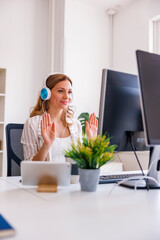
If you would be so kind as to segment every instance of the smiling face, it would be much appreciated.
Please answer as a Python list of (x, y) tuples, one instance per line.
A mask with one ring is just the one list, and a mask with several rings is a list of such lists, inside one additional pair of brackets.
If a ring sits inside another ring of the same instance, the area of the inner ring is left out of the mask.
[(71, 101), (72, 99), (72, 88), (71, 83), (67, 80), (65, 80), (58, 83), (52, 88), (51, 93), (50, 103), (50, 107), (53, 107), (55, 109), (66, 109)]

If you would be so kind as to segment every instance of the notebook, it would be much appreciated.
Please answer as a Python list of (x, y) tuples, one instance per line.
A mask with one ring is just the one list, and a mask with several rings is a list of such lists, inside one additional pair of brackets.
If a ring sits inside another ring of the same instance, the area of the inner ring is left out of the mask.
[(5, 237), (9, 236), (8, 237), (13, 235), (15, 234), (15, 230), (8, 222), (0, 213), (0, 239), (1, 237)]
[[(21, 170), (22, 184), (25, 185), (29, 185), (36, 186), (41, 183), (43, 183), (44, 184), (46, 180), (51, 179), (52, 183), (54, 183), (53, 182), (59, 186), (68, 186), (70, 183), (71, 168), (71, 164), (67, 162), (61, 163), (42, 162), (40, 161), (22, 161), (21, 164)], [(48, 182), (45, 183), (48, 184)]]

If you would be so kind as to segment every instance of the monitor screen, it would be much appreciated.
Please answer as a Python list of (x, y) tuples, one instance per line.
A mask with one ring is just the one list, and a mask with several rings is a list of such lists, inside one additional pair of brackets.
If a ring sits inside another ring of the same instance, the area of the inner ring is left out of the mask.
[(117, 151), (131, 151), (133, 150), (128, 139), (128, 133), (132, 133), (133, 143), (136, 150), (147, 150), (145, 143), (143, 128), (141, 111), (140, 104), (139, 90), (137, 76), (131, 74), (119, 72), (111, 70), (103, 69), (102, 74), (101, 97), (100, 96), (99, 120), (98, 133), (103, 134), (107, 133), (111, 138), (111, 144), (118, 144)]
[[(139, 78), (139, 83), (141, 100), (141, 104), (144, 126), (145, 131), (147, 138), (147, 143), (151, 146), (150, 151), (149, 169), (147, 175), (152, 178), (147, 181), (147, 185), (151, 188), (156, 188), (160, 189), (160, 105), (159, 107), (160, 99), (160, 55), (155, 54), (138, 50), (136, 52), (138, 68)], [(153, 179), (157, 181), (156, 184)]]
[(142, 51), (137, 51), (137, 57), (139, 73), (140, 86), (143, 106), (142, 110), (144, 119), (144, 127), (145, 125), (147, 143), (150, 145), (160, 145), (160, 55), (150, 53)]

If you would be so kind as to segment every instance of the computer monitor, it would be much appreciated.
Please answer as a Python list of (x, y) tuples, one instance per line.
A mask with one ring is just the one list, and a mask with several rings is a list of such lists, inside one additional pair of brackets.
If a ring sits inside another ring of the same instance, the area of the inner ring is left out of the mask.
[[(143, 51), (137, 50), (136, 52), (137, 62), (138, 68), (140, 93), (141, 105), (143, 120), (146, 137), (147, 144), (151, 147), (149, 165), (149, 169), (148, 176), (152, 177), (160, 183), (160, 55), (155, 54)], [(150, 188), (160, 188), (160, 185), (151, 180), (148, 180), (148, 184)]]
[(103, 134), (107, 133), (111, 138), (111, 144), (117, 144), (117, 148), (116, 151), (133, 151), (130, 142), (132, 136), (133, 143), (135, 150), (146, 150), (148, 149), (145, 145), (144, 135), (141, 112), (139, 90), (137, 76), (130, 74), (111, 70), (103, 69), (102, 74), (101, 95), (100, 99), (99, 116), (99, 120), (98, 133)]

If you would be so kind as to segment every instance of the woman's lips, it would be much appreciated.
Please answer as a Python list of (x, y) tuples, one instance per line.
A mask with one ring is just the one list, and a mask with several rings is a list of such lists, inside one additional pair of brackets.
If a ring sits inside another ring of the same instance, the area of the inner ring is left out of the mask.
[(67, 105), (68, 105), (69, 102), (67, 101), (61, 101), (62, 104)]

